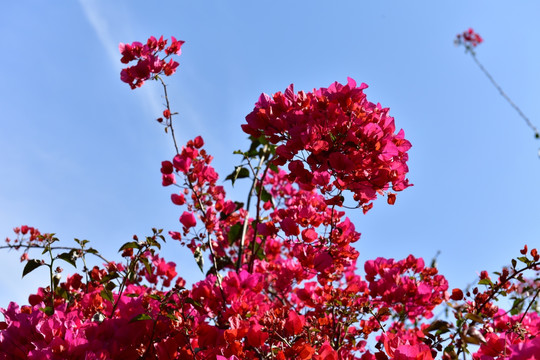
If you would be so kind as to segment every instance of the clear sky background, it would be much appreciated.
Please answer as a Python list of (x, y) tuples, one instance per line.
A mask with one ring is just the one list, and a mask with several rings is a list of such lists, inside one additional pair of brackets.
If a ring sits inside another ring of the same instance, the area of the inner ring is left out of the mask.
[[(0, 236), (12, 236), (12, 228), (25, 223), (57, 234), (65, 245), (74, 245), (73, 238), (88, 239), (109, 258), (118, 259), (117, 249), (134, 235), (149, 235), (152, 227), (178, 231), (180, 210), (170, 202), (171, 189), (161, 187), (160, 162), (173, 157), (173, 144), (154, 120), (161, 113), (163, 101), (158, 83), (150, 83), (134, 91), (120, 81), (119, 42), (145, 41), (150, 35), (185, 39), (178, 74), (168, 79), (172, 108), (182, 114), (176, 128), (181, 143), (202, 134), (223, 179), (241, 159), (231, 153), (248, 145), (240, 127), (261, 92), (271, 93), (283, 90), (292, 82), (297, 90), (312, 90), (349, 77), (368, 84), (367, 98), (391, 109), (390, 113), (411, 142), (409, 179), (416, 185), (398, 194), (394, 207), (380, 199), (366, 216), (359, 211), (349, 213), (363, 237), (356, 245), (361, 263), (376, 256), (402, 258), (411, 253), (429, 260), (438, 252), (439, 269), (449, 279), (451, 288), (470, 284), (481, 270), (495, 271), (508, 262), (525, 243), (540, 247), (540, 145), (515, 111), (506, 103), (463, 50), (452, 45), (456, 34), (472, 27), (486, 39), (477, 51), (478, 57), (531, 120), (540, 126), (540, 21), (540, 4), (537, 0), (505, 1), (490, 0), (418, 1), (143, 1), (29, 1), (3, 1), (0, 10), (2, 42), (0, 97)], [(12, 300), (26, 304), (28, 294), (47, 284), (46, 269), (40, 269), (21, 280), (20, 253), (1, 251), (0, 256), (0, 308)], [(203, 278), (189, 252), (171, 240), (162, 255), (178, 264), (179, 273), (190, 282)], [(231, 193), (238, 201), (246, 198), (240, 188)], [(66, 262), (65, 273), (74, 272)]]

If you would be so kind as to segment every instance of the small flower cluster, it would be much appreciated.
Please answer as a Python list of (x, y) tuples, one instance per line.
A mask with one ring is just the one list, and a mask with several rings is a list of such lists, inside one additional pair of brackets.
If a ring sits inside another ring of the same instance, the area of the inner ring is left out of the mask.
[(483, 41), (482, 37), (471, 28), (467, 30), (460, 34), (458, 34), (455, 40), (455, 44), (458, 45), (464, 45), (467, 49), (471, 50), (483, 42)]
[[(171, 37), (171, 44), (167, 47), (167, 41), (161, 36), (159, 40), (152, 36), (147, 40), (146, 45), (136, 41), (131, 44), (126, 44), (120, 43), (119, 48), (122, 55), (121, 62), (126, 65), (132, 61), (138, 61), (135, 65), (122, 69), (121, 76), (122, 81), (129, 84), (132, 89), (143, 86), (144, 82), (154, 76), (162, 74), (169, 76), (175, 73), (176, 69), (180, 64), (172, 59), (167, 62), (167, 57), (174, 54), (181, 55), (181, 47), (184, 42)], [(165, 56), (161, 59), (159, 55), (164, 50)]]
[(448, 284), (445, 278), (437, 273), (435, 268), (425, 267), (423, 259), (410, 255), (407, 259), (396, 262), (392, 259), (378, 258), (374, 260), (370, 260), (365, 263), (366, 279), (369, 283), (370, 294), (373, 298), (372, 303), (382, 302), (404, 316), (412, 320), (421, 317), (428, 319), (433, 316), (432, 311), (435, 307), (448, 299)]
[[(348, 190), (353, 193), (355, 201), (367, 211), (371, 206), (370, 201), (390, 189), (400, 191), (411, 185), (406, 178), (408, 154), (411, 144), (405, 139), (403, 129), (395, 134), (394, 119), (388, 115), (389, 109), (372, 103), (367, 100), (363, 90), (367, 88), (366, 83), (357, 88), (355, 81), (349, 77), (347, 85), (335, 83), (326, 88), (322, 88), (308, 93), (301, 92), (295, 93), (292, 85), (287, 88), (284, 93), (278, 92), (271, 97), (265, 94), (261, 95), (252, 112), (246, 116), (247, 124), (241, 126), (244, 132), (255, 137), (263, 136), (272, 144), (278, 145), (273, 163), (280, 166), (288, 163), (290, 178), (306, 189), (317, 187), (326, 195), (329, 204), (343, 205), (342, 191)], [(394, 194), (389, 194), (389, 202), (394, 203)]]
[[(167, 358), (171, 341), (166, 334), (173, 333), (179, 326), (179, 321), (171, 320), (172, 314), (182, 319), (191, 305), (184, 308), (180, 305), (184, 300), (181, 289), (185, 281), (177, 276), (174, 263), (166, 263), (158, 256), (145, 252), (144, 256), (147, 266), (140, 266), (133, 270), (135, 275), (122, 292), (116, 290), (110, 297), (106, 295), (113, 282), (127, 268), (121, 264), (109, 263), (103, 268), (95, 267), (88, 272), (87, 283), (80, 274), (71, 275), (52, 293), (50, 287), (38, 289), (37, 293), (29, 296), (29, 305), (19, 306), (13, 302), (5, 309), (1, 309), (4, 319), (0, 324), (0, 359), (52, 359), (137, 359), (142, 357), (153, 358)], [(170, 287), (172, 280), (177, 286), (168, 292), (157, 290), (156, 286), (159, 279), (163, 279), (163, 287)], [(166, 307), (163, 301), (165, 297), (176, 303), (174, 310)], [(128, 259), (134, 256), (126, 251), (123, 255)], [(147, 349), (145, 344), (153, 343), (152, 349)], [(148, 284), (143, 283), (143, 279), (148, 279)]]
[(478, 352), (473, 355), (473, 360), (494, 360), (510, 358), (525, 359), (535, 359), (533, 356), (540, 354), (540, 316), (537, 312), (527, 313), (524, 317), (522, 314), (510, 316), (502, 308), (494, 317), (494, 321), (484, 327), (484, 338)]

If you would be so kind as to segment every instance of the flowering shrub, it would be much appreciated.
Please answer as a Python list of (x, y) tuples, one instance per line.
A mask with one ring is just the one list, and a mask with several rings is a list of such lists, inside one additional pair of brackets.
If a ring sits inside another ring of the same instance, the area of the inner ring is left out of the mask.
[[(294, 93), (292, 85), (282, 93), (261, 96), (242, 128), (251, 137), (249, 150), (237, 152), (243, 160), (226, 179), (233, 184), (247, 178), (251, 184), (245, 204), (228, 198), (199, 135), (179, 148), (174, 137), (173, 116), (162, 75), (171, 75), (179, 63), (164, 58), (179, 53), (183, 42), (174, 39), (168, 48), (166, 40), (151, 37), (146, 44), (120, 45), (123, 64), (137, 59), (137, 65), (122, 70), (121, 79), (135, 89), (151, 78), (162, 82), (166, 101), (163, 118), (157, 118), (175, 142), (176, 154), (161, 164), (162, 185), (174, 189), (170, 200), (179, 207), (179, 228), (168, 232), (171, 238), (190, 249), (201, 271), (207, 270), (202, 280), (188, 288), (172, 264), (158, 254), (165, 236), (158, 228), (142, 241), (137, 236), (120, 247), (122, 262), (108, 261), (84, 239), (72, 248), (56, 246), (57, 238), (25, 225), (15, 229), (16, 237), (3, 246), (22, 250), (23, 276), (40, 267), (49, 267), (50, 283), (29, 296), (29, 305), (9, 304), (0, 323), (0, 359), (307, 359), (322, 360), (353, 359), (373, 360), (392, 359), (455, 359), (474, 351), (473, 359), (538, 359), (540, 318), (537, 312), (539, 256), (536, 249), (523, 248), (520, 256), (492, 280), (487, 272), (482, 272), (477, 288), (450, 291), (445, 277), (412, 255), (402, 260), (378, 258), (364, 263), (364, 277), (357, 272), (358, 251), (351, 245), (361, 237), (343, 209), (348, 194), (356, 206), (368, 211), (379, 194), (393, 205), (396, 193), (410, 186), (406, 177), (409, 144), (401, 130), (396, 133), (394, 122), (387, 109), (367, 101), (362, 84), (359, 88), (351, 78), (345, 86), (338, 83), (307, 93)], [(60, 260), (73, 265), (83, 262), (83, 270), (61, 282)], [(104, 266), (86, 268), (86, 256), (99, 256)], [(498, 307), (497, 300), (505, 295), (514, 301), (507, 312)], [(30, 258), (30, 250), (38, 248), (48, 255), (48, 261)], [(435, 317), (435, 309), (446, 306), (453, 315), (443, 319)]]

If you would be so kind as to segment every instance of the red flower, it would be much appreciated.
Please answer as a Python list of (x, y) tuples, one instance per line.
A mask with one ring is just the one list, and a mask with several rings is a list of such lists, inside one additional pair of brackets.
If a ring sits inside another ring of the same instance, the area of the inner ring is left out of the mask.
[(196, 219), (194, 215), (190, 212), (184, 211), (180, 218), (181, 219), (179, 219), (183, 226), (189, 229), (190, 228), (195, 226), (196, 224)]
[(301, 315), (298, 315), (295, 310), (290, 310), (287, 318), (285, 322), (285, 328), (287, 335), (291, 336), (296, 335), (302, 332), (304, 324), (305, 324), (305, 317)]
[(172, 194), (171, 197), (171, 201), (176, 205), (182, 205), (186, 203), (185, 198), (183, 194)]
[(458, 45), (463, 45), (469, 50), (470, 50), (478, 45), (483, 42), (482, 38), (479, 34), (475, 33), (473, 29), (469, 28), (468, 30), (463, 32), (463, 33), (457, 35), (455, 42)]
[(458, 288), (454, 288), (452, 291), (452, 295), (449, 297), (453, 300), (458, 301), (463, 299), (464, 295), (462, 290)]

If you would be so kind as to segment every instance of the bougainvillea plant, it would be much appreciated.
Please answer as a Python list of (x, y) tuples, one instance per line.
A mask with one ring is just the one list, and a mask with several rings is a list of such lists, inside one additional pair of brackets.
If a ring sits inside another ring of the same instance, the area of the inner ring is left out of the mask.
[[(377, 197), (383, 196), (394, 205), (396, 193), (408, 188), (407, 152), (411, 145), (396, 127), (388, 109), (368, 101), (364, 92), (367, 86), (348, 79), (346, 84), (335, 83), (311, 92), (295, 92), (291, 84), (282, 94), (261, 95), (242, 128), (250, 137), (249, 150), (237, 152), (243, 159), (225, 179), (233, 184), (243, 180), (249, 183), (246, 203), (229, 199), (199, 135), (176, 149), (176, 154), (161, 163), (162, 185), (171, 188), (171, 201), (178, 206), (179, 225), (168, 236), (190, 250), (203, 273), (202, 280), (188, 288), (173, 264), (162, 258), (159, 250), (167, 235), (158, 228), (142, 240), (136, 236), (119, 248), (122, 261), (109, 261), (84, 240), (76, 240), (76, 248), (58, 246), (56, 237), (25, 225), (15, 229), (16, 237), (8, 240), (4, 248), (20, 249), (24, 265), (23, 276), (38, 268), (49, 268), (50, 283), (29, 296), (27, 305), (10, 304), (2, 312), (5, 319), (0, 324), (0, 359), (303, 359), (326, 360), (349, 359), (459, 359), (539, 359), (540, 347), (540, 318), (538, 314), (538, 274), (540, 259), (537, 250), (525, 247), (511, 265), (492, 275), (482, 271), (477, 287), (450, 290), (446, 278), (413, 254), (402, 260), (379, 258), (365, 262), (362, 271), (357, 269), (358, 251), (352, 246), (361, 238), (344, 210), (356, 207), (368, 212)], [(162, 77), (172, 75), (179, 65), (168, 56), (179, 55), (183, 41), (150, 38), (146, 43), (120, 44), (123, 63), (137, 62), (122, 71), (121, 79), (135, 89), (150, 79), (161, 82), (167, 105), (158, 121), (174, 140), (173, 113)], [(82, 266), (82, 271), (62, 280), (59, 262)], [(88, 268), (86, 257), (97, 255), (104, 265)], [(41, 249), (46, 260), (30, 258), (33, 249)], [(497, 305), (503, 297), (511, 300), (506, 308)], [(449, 309), (447, 317), (434, 316), (441, 309)]]

